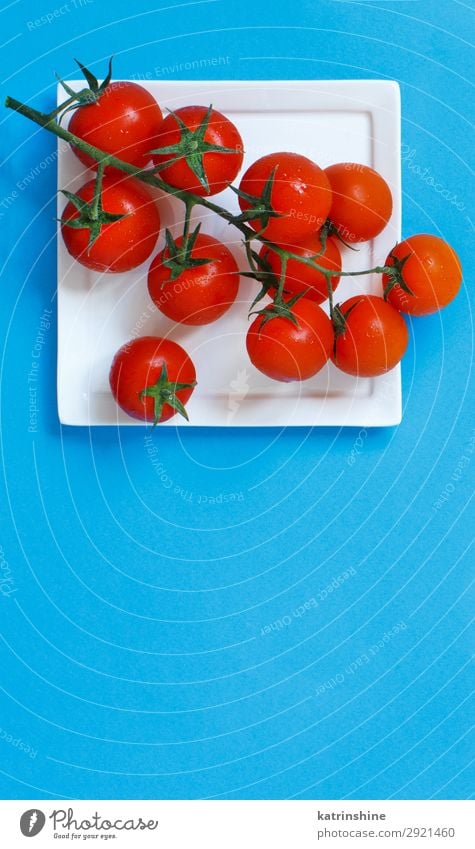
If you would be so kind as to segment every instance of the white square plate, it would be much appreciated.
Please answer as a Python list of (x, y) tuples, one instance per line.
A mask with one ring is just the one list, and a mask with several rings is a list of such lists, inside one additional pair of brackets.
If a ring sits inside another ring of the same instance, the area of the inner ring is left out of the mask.
[[(339, 372), (331, 363), (313, 378), (302, 383), (283, 384), (268, 379), (250, 364), (245, 349), (248, 307), (258, 284), (243, 277), (237, 301), (218, 322), (199, 328), (176, 325), (156, 310), (148, 295), (146, 281), (149, 262), (126, 274), (96, 274), (71, 259), (59, 234), (58, 243), (58, 410), (62, 424), (81, 426), (142, 424), (119, 411), (109, 391), (108, 374), (114, 353), (125, 341), (140, 335), (170, 336), (184, 347), (195, 362), (198, 385), (187, 406), (191, 426), (389, 426), (401, 421), (401, 384), (399, 367), (377, 379), (357, 379)], [(241, 131), (246, 152), (243, 169), (262, 155), (281, 149), (302, 153), (324, 167), (337, 161), (352, 161), (369, 165), (381, 173), (391, 187), (394, 203), (393, 215), (386, 229), (374, 241), (360, 246), (358, 253), (343, 248), (343, 269), (355, 270), (383, 263), (390, 249), (400, 238), (401, 198), (400, 173), (400, 100), (398, 84), (391, 81), (265, 81), (179, 82), (148, 81), (140, 83), (150, 90), (165, 111), (189, 104), (210, 105), (229, 116)], [(90, 176), (66, 144), (58, 143), (58, 187), (75, 191)], [(229, 244), (243, 270), (246, 266), (239, 233), (217, 217), (197, 208), (195, 219), (203, 221), (203, 230)], [(357, 293), (381, 293), (379, 278), (375, 275), (341, 280), (337, 291), (338, 301)], [(162, 223), (178, 235), (183, 217), (183, 204), (161, 194), (159, 201)], [(215, 197), (218, 203), (230, 209), (238, 209), (235, 195), (229, 189)], [(181, 416), (175, 416), (167, 425), (189, 426)], [(58, 218), (64, 206), (64, 197), (58, 194)], [(84, 86), (80, 81), (69, 83), (76, 90)], [(163, 247), (163, 234), (156, 249)], [(58, 103), (65, 96), (58, 91)]]

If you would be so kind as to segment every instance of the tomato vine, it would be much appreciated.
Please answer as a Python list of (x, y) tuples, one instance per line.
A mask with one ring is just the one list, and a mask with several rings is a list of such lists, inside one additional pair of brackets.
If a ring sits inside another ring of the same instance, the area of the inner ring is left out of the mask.
[[(140, 168), (98, 148), (61, 126), (61, 119), (75, 104), (78, 108), (97, 99), (103, 92), (110, 79), (110, 71), (101, 87), (90, 72), (78, 63), (90, 87), (77, 93), (62, 83), (70, 97), (62, 104), (49, 113), (43, 113), (11, 97), (6, 98), (5, 105), (86, 154), (98, 163), (93, 200), (86, 210), (81, 209), (82, 217), (87, 218), (91, 233), (90, 245), (96, 239), (102, 223), (110, 220), (107, 211), (102, 209), (101, 198), (102, 181), (105, 169), (111, 167), (182, 201), (185, 206), (184, 229), (181, 250), (175, 252), (174, 259), (177, 275), (181, 263), (184, 269), (189, 265), (191, 252), (190, 243), (194, 234), (190, 234), (191, 212), (195, 206), (201, 206), (217, 215), (240, 231), (243, 237), (249, 271), (242, 271), (243, 276), (249, 276), (261, 283), (261, 287), (250, 308), (251, 315), (255, 306), (272, 288), (274, 292), (272, 303), (257, 312), (262, 318), (263, 324), (278, 315), (297, 323), (292, 307), (305, 294), (306, 290), (286, 300), (284, 296), (284, 284), (286, 267), (289, 259), (304, 264), (324, 275), (328, 292), (330, 316), (335, 327), (341, 333), (342, 315), (334, 303), (331, 277), (352, 277), (374, 273), (385, 274), (389, 282), (387, 290), (397, 284), (404, 286), (402, 275), (402, 263), (379, 266), (359, 271), (331, 270), (319, 264), (318, 259), (324, 253), (327, 236), (335, 234), (331, 222), (326, 222), (321, 231), (321, 251), (310, 257), (302, 256), (274, 243), (249, 226), (249, 222), (258, 219), (264, 225), (271, 217), (280, 216), (272, 207), (270, 200), (275, 170), (271, 174), (260, 197), (245, 196), (252, 208), (238, 214), (234, 214), (205, 197), (172, 186), (158, 176), (156, 167)], [(251, 245), (255, 240), (279, 255), (281, 262), (281, 270), (278, 279)], [(241, 191), (231, 185), (232, 190), (239, 196)]]

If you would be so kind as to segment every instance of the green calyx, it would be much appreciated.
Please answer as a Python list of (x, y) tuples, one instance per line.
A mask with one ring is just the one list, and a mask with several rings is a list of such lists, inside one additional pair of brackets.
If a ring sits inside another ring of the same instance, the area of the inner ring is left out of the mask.
[(272, 269), (270, 264), (267, 259), (265, 254), (262, 256), (252, 248), (247, 241), (245, 245), (251, 271), (244, 271), (240, 272), (241, 276), (257, 280), (260, 284), (261, 288), (255, 297), (249, 309), (249, 315), (253, 314), (252, 311), (255, 305), (263, 298), (267, 295), (272, 288), (278, 289), (279, 279)]
[[(246, 252), (251, 272), (239, 272), (244, 276), (255, 279), (261, 284), (261, 288), (251, 305), (250, 310), (272, 289), (276, 289), (276, 296), (288, 294), (285, 288), (285, 272), (287, 264), (291, 259), (318, 271), (325, 276), (328, 284), (330, 304), (332, 307), (332, 298), (333, 292), (331, 284), (331, 272), (327, 269), (318, 265), (318, 260), (325, 252), (327, 241), (327, 233), (321, 232), (320, 237), (321, 248), (319, 252), (309, 257), (301, 256), (272, 243), (261, 237), (261, 242), (267, 249), (262, 255), (251, 248), (249, 238), (245, 242)], [(280, 255), (282, 265), (280, 277), (274, 272), (267, 258), (269, 250)]]
[(344, 312), (341, 310), (341, 306), (338, 304), (332, 307), (330, 315), (334, 332), (334, 338), (333, 349), (335, 355), (336, 353), (336, 343), (339, 336), (344, 335), (346, 331), (347, 320), (352, 311), (361, 303), (361, 299), (356, 302)]
[(177, 396), (177, 392), (184, 389), (193, 389), (196, 385), (196, 380), (192, 383), (180, 383), (169, 381), (165, 362), (163, 362), (160, 376), (156, 383), (145, 388), (138, 394), (141, 401), (146, 397), (152, 397), (154, 400), (154, 428), (159, 422), (162, 415), (164, 405), (168, 404), (188, 421), (189, 419), (187, 412), (184, 405)]
[(346, 325), (348, 317), (353, 310), (361, 301), (357, 301), (349, 309), (343, 312), (339, 304), (335, 305), (333, 308), (331, 316), (335, 337), (342, 335), (346, 332)]
[(181, 245), (177, 245), (170, 231), (166, 229), (166, 248), (168, 252), (168, 257), (163, 260), (163, 265), (170, 270), (170, 279), (162, 282), (162, 288), (169, 282), (176, 280), (184, 270), (206, 265), (214, 261), (209, 258), (198, 258), (191, 256), (201, 227), (199, 223), (193, 232), (184, 234)]
[(394, 264), (385, 267), (384, 272), (389, 279), (384, 288), (384, 292), (383, 296), (386, 301), (389, 295), (389, 294), (394, 287), (398, 285), (405, 292), (409, 295), (413, 296), (414, 294), (405, 281), (403, 275), (403, 269), (407, 261), (412, 255), (411, 253), (400, 259), (392, 253), (389, 254)]
[(269, 321), (276, 318), (284, 318), (290, 321), (297, 327), (299, 327), (298, 319), (292, 311), (293, 305), (307, 293), (308, 289), (296, 294), (286, 301), (281, 297), (277, 295), (272, 303), (260, 310), (249, 313), (249, 317), (253, 315), (263, 316), (259, 328), (259, 333)]
[(68, 101), (56, 110), (55, 114), (61, 113), (60, 118), (60, 122), (66, 113), (79, 107), (97, 103), (99, 99), (103, 94), (110, 83), (112, 78), (112, 62), (113, 56), (109, 59), (108, 72), (105, 78), (101, 84), (88, 68), (83, 65), (79, 60), (75, 60), (87, 82), (88, 87), (76, 92), (64, 81), (56, 74), (56, 76), (59, 82), (69, 96)]
[(271, 201), (272, 190), (277, 167), (275, 166), (267, 180), (260, 196), (254, 196), (232, 186), (230, 188), (242, 199), (250, 204), (250, 208), (244, 211), (240, 214), (232, 218), (232, 223), (237, 225), (260, 219), (262, 231), (268, 226), (270, 218), (282, 217), (281, 213), (276, 212), (272, 206)]
[(349, 249), (357, 253), (359, 249), (344, 239), (341, 234), (339, 229), (333, 223), (330, 219), (327, 219), (321, 229), (320, 236), (323, 252), (325, 248), (326, 240), (330, 235), (334, 237), (342, 244)]
[(170, 159), (154, 167), (154, 171), (158, 173), (182, 158), (208, 193), (210, 189), (203, 162), (204, 153), (215, 152), (223, 154), (237, 154), (237, 149), (211, 143), (204, 140), (212, 111), (211, 104), (197, 129), (190, 129), (183, 121), (179, 115), (172, 111), (170, 113), (177, 123), (180, 130), (180, 140), (175, 144), (158, 148), (150, 151), (151, 154), (170, 155)]
[(78, 217), (72, 218), (61, 218), (60, 221), (63, 226), (67, 226), (76, 229), (89, 229), (88, 253), (99, 236), (103, 225), (113, 223), (122, 219), (127, 216), (127, 213), (111, 213), (102, 209), (102, 183), (104, 166), (100, 165), (97, 174), (94, 191), (94, 195), (91, 201), (86, 201), (75, 194), (66, 190), (61, 190), (70, 203), (72, 203), (79, 213)]

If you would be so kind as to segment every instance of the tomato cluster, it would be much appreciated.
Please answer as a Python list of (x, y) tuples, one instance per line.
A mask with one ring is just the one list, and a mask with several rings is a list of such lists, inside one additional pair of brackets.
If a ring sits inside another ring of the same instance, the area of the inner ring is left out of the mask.
[[(381, 295), (356, 295), (337, 305), (333, 299), (341, 277), (353, 274), (342, 269), (341, 247), (373, 239), (385, 228), (392, 214), (392, 192), (381, 175), (366, 165), (346, 162), (324, 168), (297, 152), (273, 152), (250, 164), (235, 189), (241, 213), (233, 214), (215, 205), (207, 205), (243, 233), (249, 272), (260, 286), (252, 307), (264, 299), (247, 331), (246, 348), (252, 364), (274, 381), (308, 380), (330, 360), (342, 371), (358, 377), (376, 377), (397, 366), (408, 345), (408, 329), (402, 314), (425, 315), (445, 307), (457, 294), (463, 274), (455, 250), (434, 235), (417, 235), (397, 244), (377, 271), (381, 274)], [(76, 194), (65, 192), (68, 201), (61, 219), (64, 242), (71, 255), (86, 267), (103, 272), (123, 272), (137, 267), (152, 256), (160, 230), (159, 201), (154, 200), (145, 183), (158, 186), (184, 201), (186, 213), (183, 235), (175, 240), (167, 230), (164, 247), (153, 257), (148, 274), (148, 292), (157, 309), (173, 321), (189, 325), (203, 325), (219, 320), (237, 298), (240, 273), (235, 258), (224, 243), (190, 226), (191, 208), (232, 185), (243, 164), (243, 143), (237, 127), (224, 115), (211, 107), (185, 105), (165, 117), (152, 95), (137, 83), (106, 81), (102, 86), (83, 68), (91, 85), (90, 97), (79, 96), (69, 125), (74, 153), (97, 173)], [(180, 344), (156, 337), (142, 337), (125, 344), (115, 356), (110, 373), (110, 387), (118, 405), (132, 417), (155, 423), (186, 412), (185, 405), (197, 383), (194, 365)]]

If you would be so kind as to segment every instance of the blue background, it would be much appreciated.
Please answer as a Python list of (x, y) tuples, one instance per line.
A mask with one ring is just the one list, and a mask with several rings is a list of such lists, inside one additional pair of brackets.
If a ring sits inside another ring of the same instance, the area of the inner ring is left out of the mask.
[[(250, 430), (162, 429), (152, 435), (164, 480), (145, 449), (142, 430), (59, 428), (55, 394), (55, 317), (39, 346), (37, 432), (29, 432), (28, 379), (43, 310), (55, 308), (55, 139), (5, 109), (1, 116), (2, 307), (1, 311), (2, 567), (0, 662), (0, 796), (8, 798), (465, 798), (473, 791), (469, 658), (473, 649), (470, 556), (474, 453), (472, 280), (444, 314), (414, 321), (411, 347), (403, 363), (404, 419), (398, 428), (370, 431), (327, 429)], [(152, 12), (147, 2), (4, 2), (1, 20), (2, 91), (48, 110), (55, 102), (54, 70), (74, 78), (73, 55), (102, 76), (106, 58), (114, 52), (116, 77), (145, 74), (165, 78), (387, 78), (399, 80), (402, 94), (404, 233), (439, 233), (457, 248), (467, 269), (473, 265), (473, 226), (470, 220), (470, 34), (475, 16), (472, 2), (260, 2), (165, 2)], [(192, 71), (178, 65), (220, 57)], [(52, 23), (31, 23), (59, 9)], [(34, 168), (33, 179), (17, 187)]]

